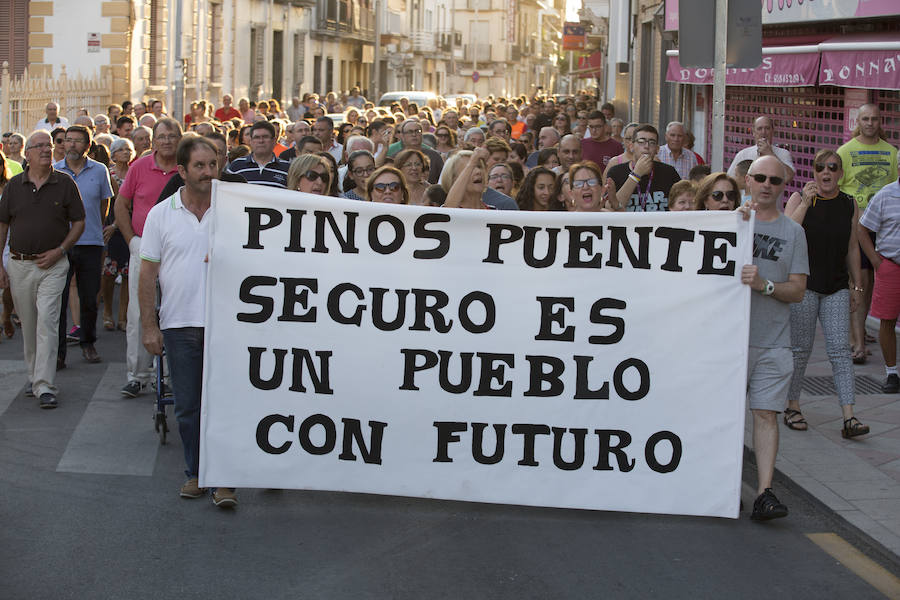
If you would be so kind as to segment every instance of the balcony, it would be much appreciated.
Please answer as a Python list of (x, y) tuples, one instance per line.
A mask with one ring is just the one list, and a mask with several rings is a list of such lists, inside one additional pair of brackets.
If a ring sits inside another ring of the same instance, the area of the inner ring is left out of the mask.
[(465, 47), (465, 55), (464, 60), (468, 62), (489, 62), (492, 60), (491, 51), (491, 44), (483, 43), (479, 43), (477, 44), (467, 44)]
[(411, 34), (410, 38), (412, 42), (412, 49), (414, 52), (425, 53), (433, 53), (437, 51), (436, 34), (432, 31), (416, 31)]
[(382, 25), (382, 35), (387, 35), (403, 37), (407, 36), (409, 32), (406, 14), (389, 10), (387, 10)]

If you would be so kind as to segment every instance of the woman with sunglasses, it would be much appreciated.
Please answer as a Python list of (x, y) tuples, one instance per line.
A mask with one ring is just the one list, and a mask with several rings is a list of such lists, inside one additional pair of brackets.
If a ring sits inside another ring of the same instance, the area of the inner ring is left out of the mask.
[(337, 162), (333, 156), (327, 151), (322, 151), (317, 153), (317, 155), (325, 159), (330, 168), (330, 185), (326, 194), (335, 197), (339, 197), (338, 180), (338, 167)]
[(328, 195), (331, 183), (330, 166), (326, 159), (316, 154), (303, 154), (293, 160), (289, 168), (287, 178), (287, 189), (318, 195)]
[(370, 200), (367, 194), (366, 183), (369, 177), (376, 169), (375, 160), (372, 154), (367, 150), (356, 150), (350, 154), (348, 161), (347, 175), (344, 180), (344, 192), (341, 196), (347, 199), (366, 201)]
[(409, 204), (409, 191), (401, 171), (392, 166), (383, 166), (375, 171), (370, 177), (367, 182), (367, 192), (368, 196), (372, 202), (399, 204)]
[(409, 197), (408, 204), (415, 205), (421, 205), (425, 203), (424, 193), (429, 184), (426, 179), (430, 168), (430, 163), (426, 155), (418, 149), (406, 149), (398, 153), (395, 157), (394, 162), (394, 166), (404, 174), (409, 192)]
[(560, 135), (562, 137), (571, 133), (571, 124), (569, 116), (565, 112), (560, 112), (553, 118), (552, 125)]
[(437, 142), (435, 150), (441, 154), (442, 159), (446, 161), (450, 152), (456, 149), (457, 145), (457, 138), (455, 133), (449, 127), (442, 125), (436, 129), (435, 134)]
[(843, 174), (841, 157), (834, 150), (823, 149), (814, 156), (814, 180), (807, 183), (800, 193), (793, 193), (785, 207), (785, 215), (803, 226), (806, 235), (810, 272), (802, 302), (791, 305), (790, 327), (794, 369), (788, 394), (788, 405), (784, 413), (784, 422), (789, 428), (802, 431), (809, 428), (800, 411), (799, 399), (805, 372), (814, 341), (817, 320), (821, 321), (826, 344), (826, 351), (832, 366), (833, 377), (843, 415), (842, 437), (848, 438), (864, 435), (870, 430), (854, 416), (853, 408), (855, 401), (854, 376), (849, 347), (849, 315), (859, 306), (862, 295), (859, 249), (856, 236), (859, 209), (854, 199), (839, 190), (838, 183)]
[(604, 183), (601, 170), (593, 161), (582, 161), (571, 166), (569, 170), (568, 197), (571, 202), (571, 210), (578, 212), (607, 212), (614, 211), (618, 205), (616, 201), (616, 189), (612, 178), (607, 178)]
[(703, 179), (697, 189), (694, 199), (694, 210), (735, 210), (740, 200), (740, 192), (737, 182), (725, 172), (711, 173)]

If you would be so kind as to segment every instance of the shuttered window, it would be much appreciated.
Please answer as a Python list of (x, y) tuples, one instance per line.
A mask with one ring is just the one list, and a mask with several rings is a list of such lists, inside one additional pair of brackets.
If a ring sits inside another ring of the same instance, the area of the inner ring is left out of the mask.
[(148, 81), (151, 86), (161, 86), (166, 85), (166, 52), (167, 48), (166, 39), (168, 25), (165, 10), (165, 0), (151, 0), (149, 17), (149, 64)]
[(4, 61), (9, 62), (10, 75), (21, 75), (27, 66), (28, 8), (29, 4), (28, 0), (8, 0), (0, 3), (0, 66)]
[(212, 2), (209, 4), (208, 23), (208, 58), (209, 78), (210, 82), (217, 83), (222, 83), (222, 61), (224, 41), (223, 7), (220, 2)]
[(265, 29), (261, 26), (255, 26), (251, 28), (250, 51), (250, 91), (251, 99), (256, 101), (264, 81), (264, 68), (265, 64), (264, 60), (265, 48)]

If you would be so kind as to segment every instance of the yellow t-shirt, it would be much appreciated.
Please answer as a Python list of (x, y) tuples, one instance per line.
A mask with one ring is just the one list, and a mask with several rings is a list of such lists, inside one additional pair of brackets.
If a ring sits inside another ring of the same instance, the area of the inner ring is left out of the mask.
[(841, 191), (853, 197), (856, 201), (861, 211), (867, 207), (869, 201), (882, 187), (898, 179), (898, 150), (884, 140), (879, 140), (877, 144), (866, 145), (854, 138), (839, 148), (837, 152), (841, 158), (843, 166), (843, 176), (839, 183)]

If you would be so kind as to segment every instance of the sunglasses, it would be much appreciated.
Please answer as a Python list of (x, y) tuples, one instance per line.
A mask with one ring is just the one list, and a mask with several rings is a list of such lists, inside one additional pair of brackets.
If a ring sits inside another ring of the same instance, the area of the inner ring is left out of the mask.
[(328, 178), (328, 174), (318, 172), (313, 170), (310, 170), (303, 174), (304, 178), (311, 182), (314, 182), (321, 178), (323, 182), (327, 182)]
[(721, 201), (725, 197), (732, 202), (737, 202), (739, 196), (738, 192), (733, 190), (725, 191), (718, 190), (710, 193), (710, 197), (712, 197), (716, 202)]
[(372, 187), (380, 192), (388, 191), (397, 191), (400, 187), (400, 182), (395, 181), (386, 183), (383, 182), (374, 184)]
[(756, 182), (760, 183), (764, 183), (768, 179), (771, 184), (777, 186), (781, 185), (785, 181), (783, 177), (773, 176), (767, 176), (763, 174), (752, 174), (751, 176)]
[(827, 167), (829, 171), (833, 173), (837, 172), (841, 167), (835, 162), (829, 162), (831, 163), (823, 164), (819, 163), (814, 165), (815, 172), (818, 173), (823, 171)]
[(571, 182), (571, 187), (575, 189), (580, 189), (586, 185), (592, 187), (598, 185), (599, 180), (597, 177), (583, 180), (575, 180)]

